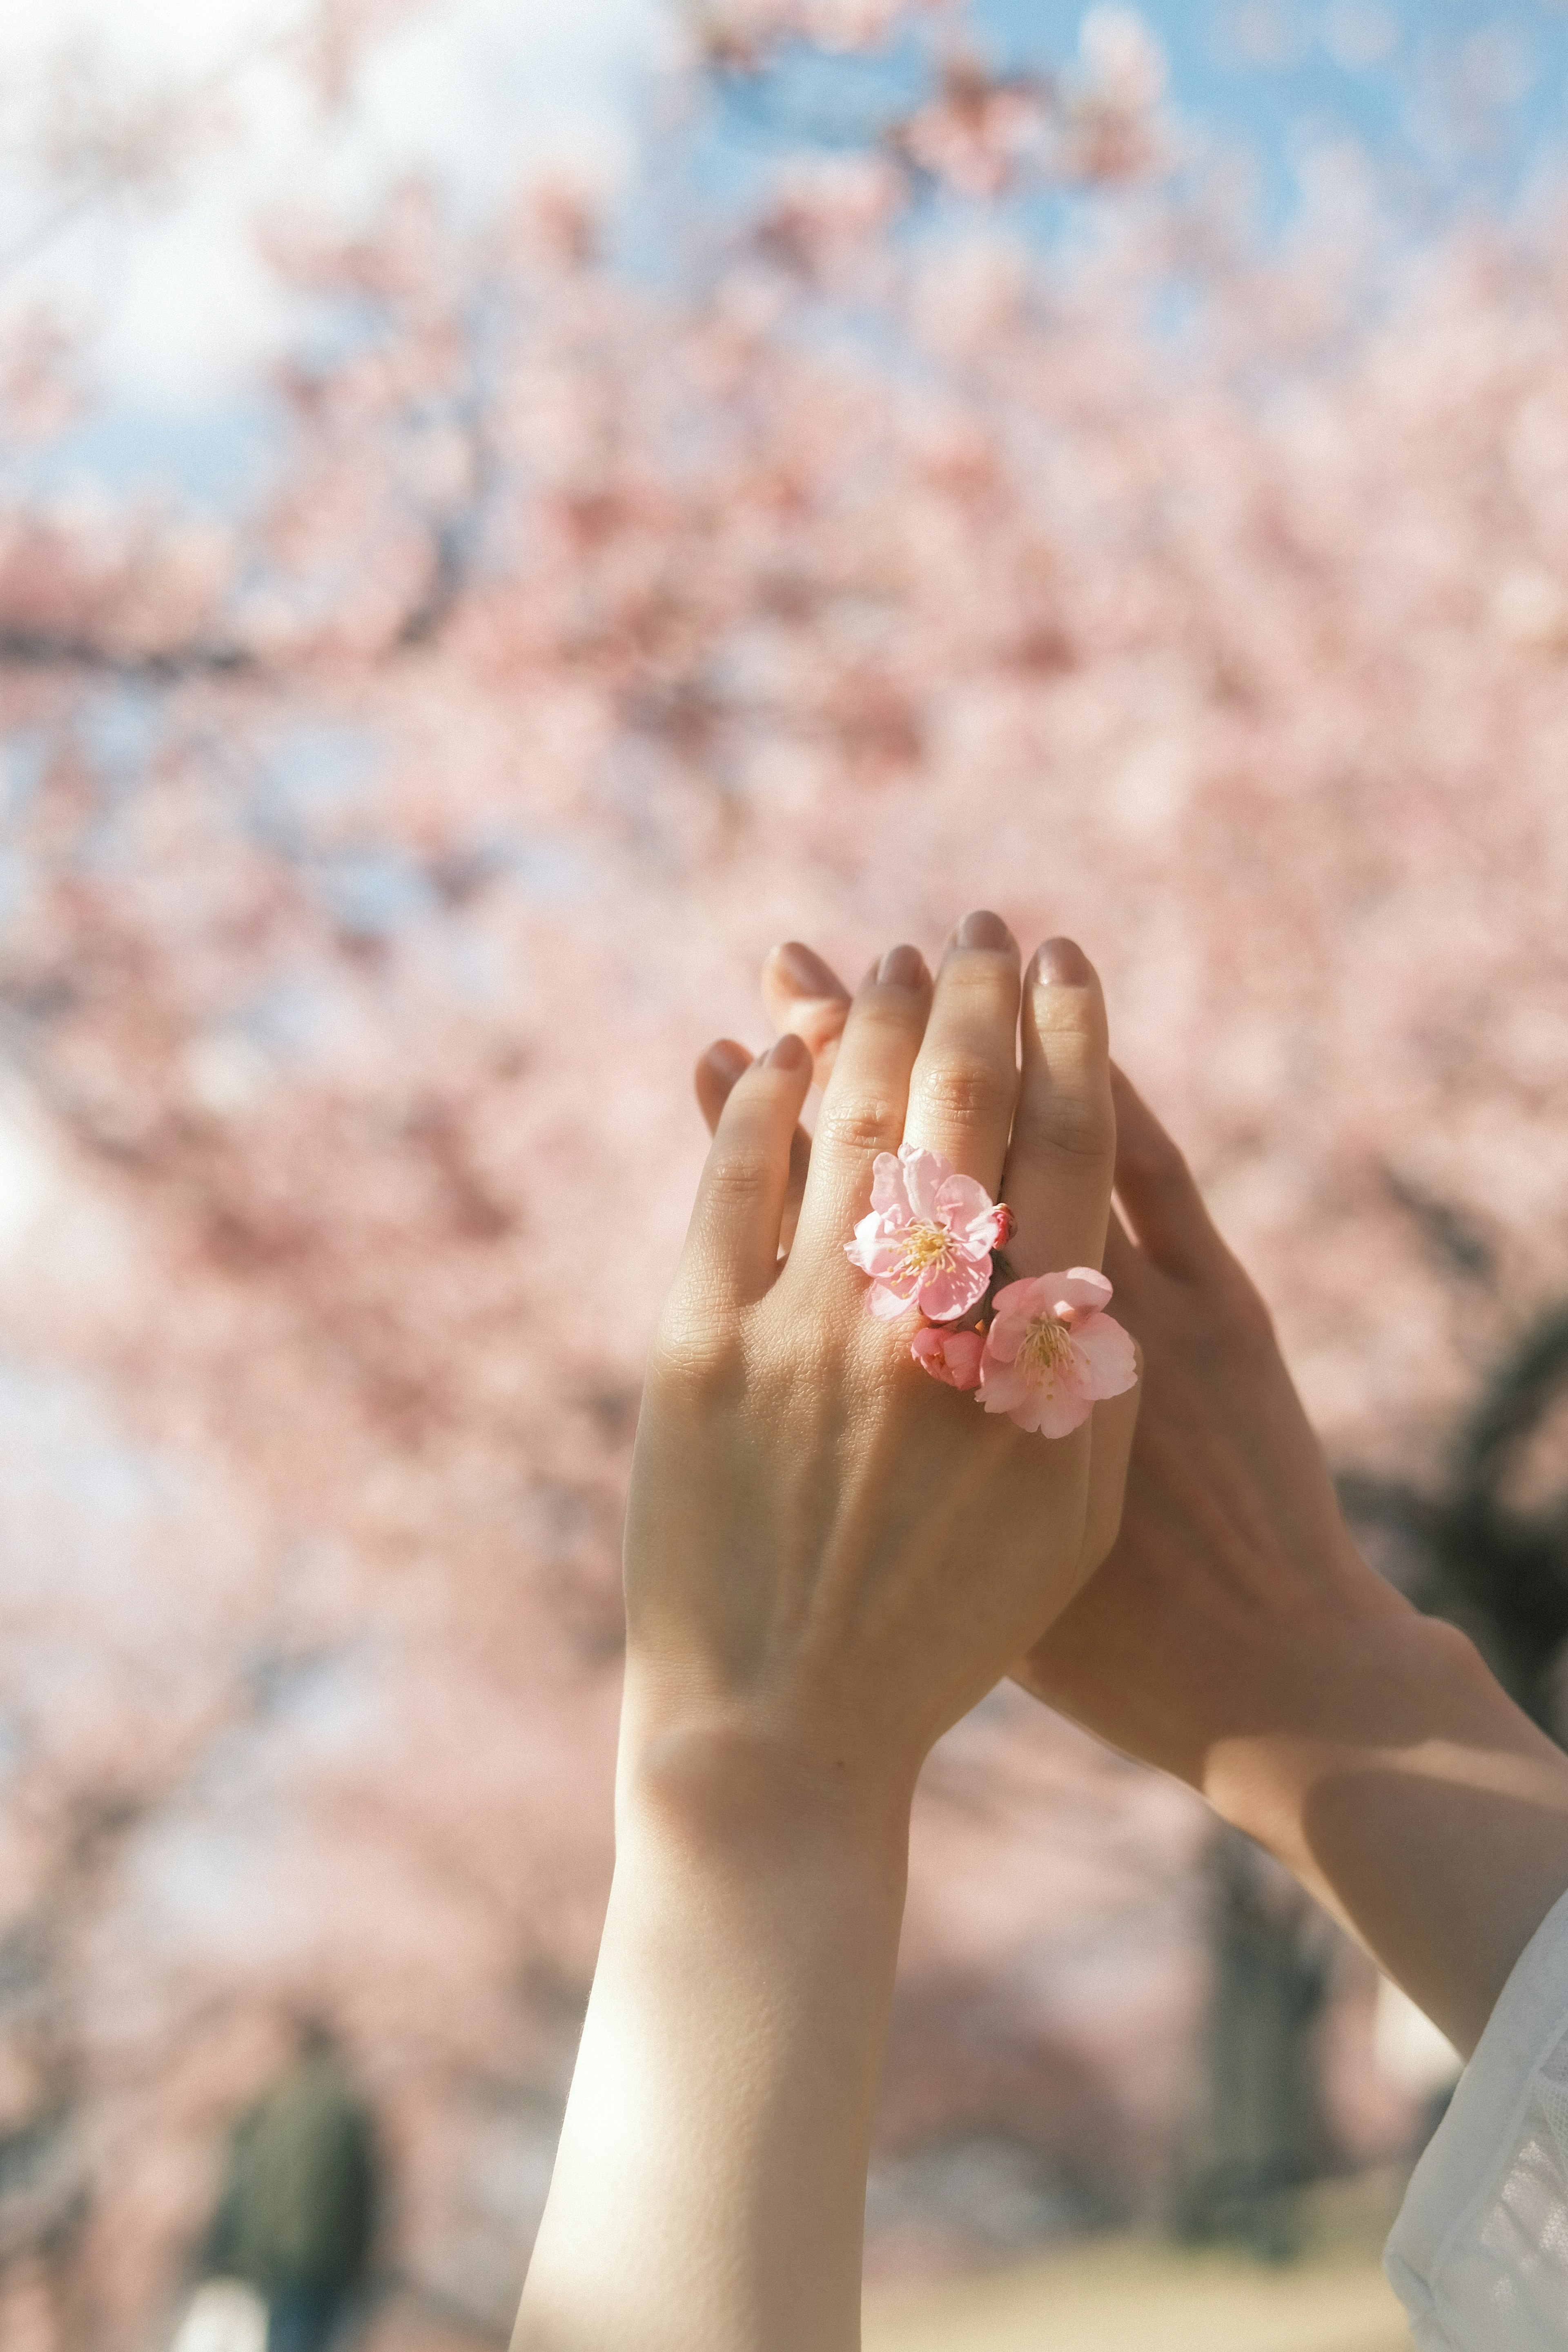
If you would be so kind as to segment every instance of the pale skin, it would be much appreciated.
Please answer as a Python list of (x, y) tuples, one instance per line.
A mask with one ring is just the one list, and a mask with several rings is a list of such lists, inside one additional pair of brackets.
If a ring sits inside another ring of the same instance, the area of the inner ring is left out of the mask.
[[(760, 1064), (726, 1041), (703, 1056), (697, 1088), (717, 1138), (649, 1376), (627, 1534), (628, 1660), (612, 1903), (555, 2176), (520, 2315), (513, 2352), (837, 2352), (858, 2344), (863, 2185), (898, 1937), (912, 1782), (931, 1742), (1005, 1671), (1124, 1751), (1177, 1775), (1278, 1854), (1466, 2052), (1473, 2047), (1512, 1965), (1568, 1879), (1568, 1761), (1510, 1704), (1462, 1637), (1414, 1613), (1357, 1556), (1258, 1295), (1215, 1231), (1175, 1147), (1107, 1058), (1099, 985), (1068, 942), (1046, 950), (1023, 988), (1022, 1075), (1014, 1067), (1017, 954), (996, 918), (970, 918), (932, 986), (912, 949), (896, 950), (851, 998), (809, 950), (775, 951), (763, 989), (784, 1042)], [(1016, 1208), (1015, 1272), (1103, 1258), (1144, 1359), (1143, 1382), (1059, 1444), (1023, 1436), (909, 1366), (902, 1326), (872, 1324), (841, 1245), (868, 1193), (871, 1157), (903, 1136), (935, 1146)], [(814, 1146), (797, 1123), (813, 1070), (826, 1084)]]
[(874, 1320), (843, 1245), (869, 1199), (873, 1159), (907, 1139), (937, 1150), (1014, 1208), (1016, 1271), (1100, 1263), (1110, 1211), (1115, 1130), (1104, 1011), (1097, 979), (1070, 941), (1048, 942), (1021, 976), (1017, 947), (1000, 919), (982, 912), (959, 926), (933, 980), (914, 948), (889, 950), (846, 1006), (805, 1181), (796, 1137), (813, 1057), (792, 1035), (727, 1085), (686, 1248), (648, 1367), (626, 1532), (627, 1667), (617, 1786), (616, 1865), (601, 1952), (552, 2183), (518, 2317), (519, 2352), (849, 2352), (858, 2343), (863, 2189), (901, 1913), (913, 1783), (931, 1745), (1035, 1644), (1084, 1584), (1115, 1537), (1138, 1391), (1103, 1404), (1069, 1437), (1047, 1442), (930, 1380), (909, 1360), (910, 1328)]
[[(1014, 1670), (1024, 1685), (1121, 1750), (1188, 1781), (1226, 1820), (1269, 1847), (1468, 2055), (1525, 1944), (1568, 1883), (1568, 1759), (1508, 1699), (1462, 1634), (1417, 1614), (1360, 1559), (1256, 1288), (1215, 1231), (1177, 1147), (1118, 1071), (1116, 1198), (1104, 1261), (1122, 1318), (1144, 1351), (1143, 1395), (1119, 1537), (1093, 1580)], [(843, 1019), (844, 992), (829, 966), (795, 943), (769, 957), (763, 991), (774, 1024), (809, 1045), (819, 1076), (830, 1072)], [(744, 1050), (724, 1040), (698, 1066), (698, 1097), (710, 1118), (744, 1061)]]

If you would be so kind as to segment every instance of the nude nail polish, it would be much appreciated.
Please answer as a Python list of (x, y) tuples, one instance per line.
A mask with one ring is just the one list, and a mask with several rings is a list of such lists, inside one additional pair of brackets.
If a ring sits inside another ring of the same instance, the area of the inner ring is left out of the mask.
[(882, 957), (878, 975), (879, 983), (913, 989), (921, 985), (927, 976), (924, 960), (919, 950), (911, 945), (902, 944), (889, 950)]
[(1037, 953), (1036, 963), (1037, 980), (1045, 984), (1080, 986), (1087, 984), (1091, 976), (1090, 967), (1080, 948), (1068, 937), (1057, 937), (1042, 944)]
[(973, 911), (965, 917), (954, 935), (955, 944), (961, 947), (1001, 950), (1015, 947), (1013, 936), (1006, 923), (992, 910)]
[(840, 983), (826, 962), (803, 942), (786, 940), (774, 950), (774, 960), (784, 978), (795, 993), (807, 997), (836, 996), (842, 993)]

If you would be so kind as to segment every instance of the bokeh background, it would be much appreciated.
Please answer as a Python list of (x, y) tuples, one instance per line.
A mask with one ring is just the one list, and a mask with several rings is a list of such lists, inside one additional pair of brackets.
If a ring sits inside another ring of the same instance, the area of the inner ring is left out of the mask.
[[(308, 2352), (337, 2326), (379, 2352), (503, 2343), (545, 2187), (607, 1885), (619, 1645), (617, 1526), (644, 1347), (703, 1148), (689, 1070), (713, 1034), (763, 1041), (755, 970), (776, 938), (804, 936), (855, 976), (878, 949), (997, 905), (1024, 941), (1070, 929), (1105, 973), (1120, 1055), (1189, 1150), (1226, 1231), (1260, 1278), (1359, 1528), (1385, 1573), (1468, 1625), (1540, 1720), (1567, 1730), (1568, 1126), (1568, 11), (1549, 5), (1215, 0), (1131, 9), (1017, 0), (11, 0), (0, 26), (0, 2330), (7, 2352), (254, 2352), (258, 2293)], [(1088, 2242), (1082, 2342), (1174, 2341), (1162, 2243), (1310, 2266), (1324, 2199), (1397, 2180), (1441, 2100), (1446, 2063), (1356, 1956), (1199, 1807), (1005, 1688), (943, 1743), (924, 1779), (868, 2241), (900, 2344), (992, 2346), (943, 2281)], [(1399, 2341), (1370, 2305), (1300, 2340), (1333, 2352)], [(317, 2220), (276, 2217), (282, 2147)]]

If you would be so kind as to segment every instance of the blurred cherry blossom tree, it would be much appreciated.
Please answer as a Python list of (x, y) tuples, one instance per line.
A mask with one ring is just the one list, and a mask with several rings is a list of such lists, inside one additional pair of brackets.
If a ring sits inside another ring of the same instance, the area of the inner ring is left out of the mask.
[[(44, 2352), (139, 2346), (168, 2310), (211, 2203), (226, 2122), (280, 2064), (297, 2015), (330, 2014), (375, 2102), (395, 2174), (383, 2275), (405, 2325), (504, 2330), (540, 2200), (605, 1884), (618, 1626), (616, 1526), (642, 1351), (700, 1150), (686, 1072), (710, 1034), (759, 1035), (752, 974), (773, 939), (805, 935), (857, 972), (876, 948), (999, 903), (1024, 940), (1070, 927), (1105, 971), (1122, 1056), (1188, 1144), (1228, 1230), (1259, 1271), (1330, 1447), (1363, 1478), (1440, 1481), (1444, 1433), (1536, 1310), (1568, 1289), (1564, 728), (1568, 716), (1568, 290), (1555, 211), (1409, 243), (1365, 194), (1320, 184), (1289, 236), (1263, 243), (1169, 107), (1160, 54), (1133, 14), (1100, 7), (1051, 72), (993, 72), (963, 11), (880, 0), (719, 0), (695, 12), (663, 153), (622, 215), (559, 178), (474, 223), (414, 181), (358, 223), (276, 207), (258, 229), (302, 323), (272, 386), (285, 452), (264, 497), (242, 512), (39, 487), (93, 388), (69, 333), (37, 306), (8, 317), (0, 346), (0, 698), (7, 750), (0, 978), (8, 1153), (37, 1170), (5, 1264), (6, 1424), (0, 1646), (0, 2334)], [(1004, 1696), (942, 1751), (917, 1831), (904, 2009), (873, 2216), (888, 2248), (980, 2229), (922, 2155), (968, 2133), (1027, 2151), (1025, 2205), (1039, 2227), (1157, 2206), (1203, 1991), (1193, 1809)], [(791, 58), (904, 58), (855, 138), (783, 143), (754, 187), (716, 211), (682, 170), (728, 108), (773, 103)], [(1346, 2145), (1399, 2128), (1354, 2055), (1355, 2016), (1340, 2029)], [(351, 104), (354, 26), (334, 16), (304, 62)]]

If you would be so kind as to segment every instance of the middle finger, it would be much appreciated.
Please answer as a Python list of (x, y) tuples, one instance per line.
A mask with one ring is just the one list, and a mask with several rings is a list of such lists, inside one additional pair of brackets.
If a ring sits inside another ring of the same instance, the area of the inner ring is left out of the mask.
[(931, 1012), (910, 1078), (905, 1139), (943, 1155), (958, 1171), (977, 1180), (994, 1199), (998, 1192), (1017, 1097), (1016, 1038), (1020, 990), (1019, 950), (1002, 918), (984, 909), (967, 916), (954, 934), (938, 972)]

